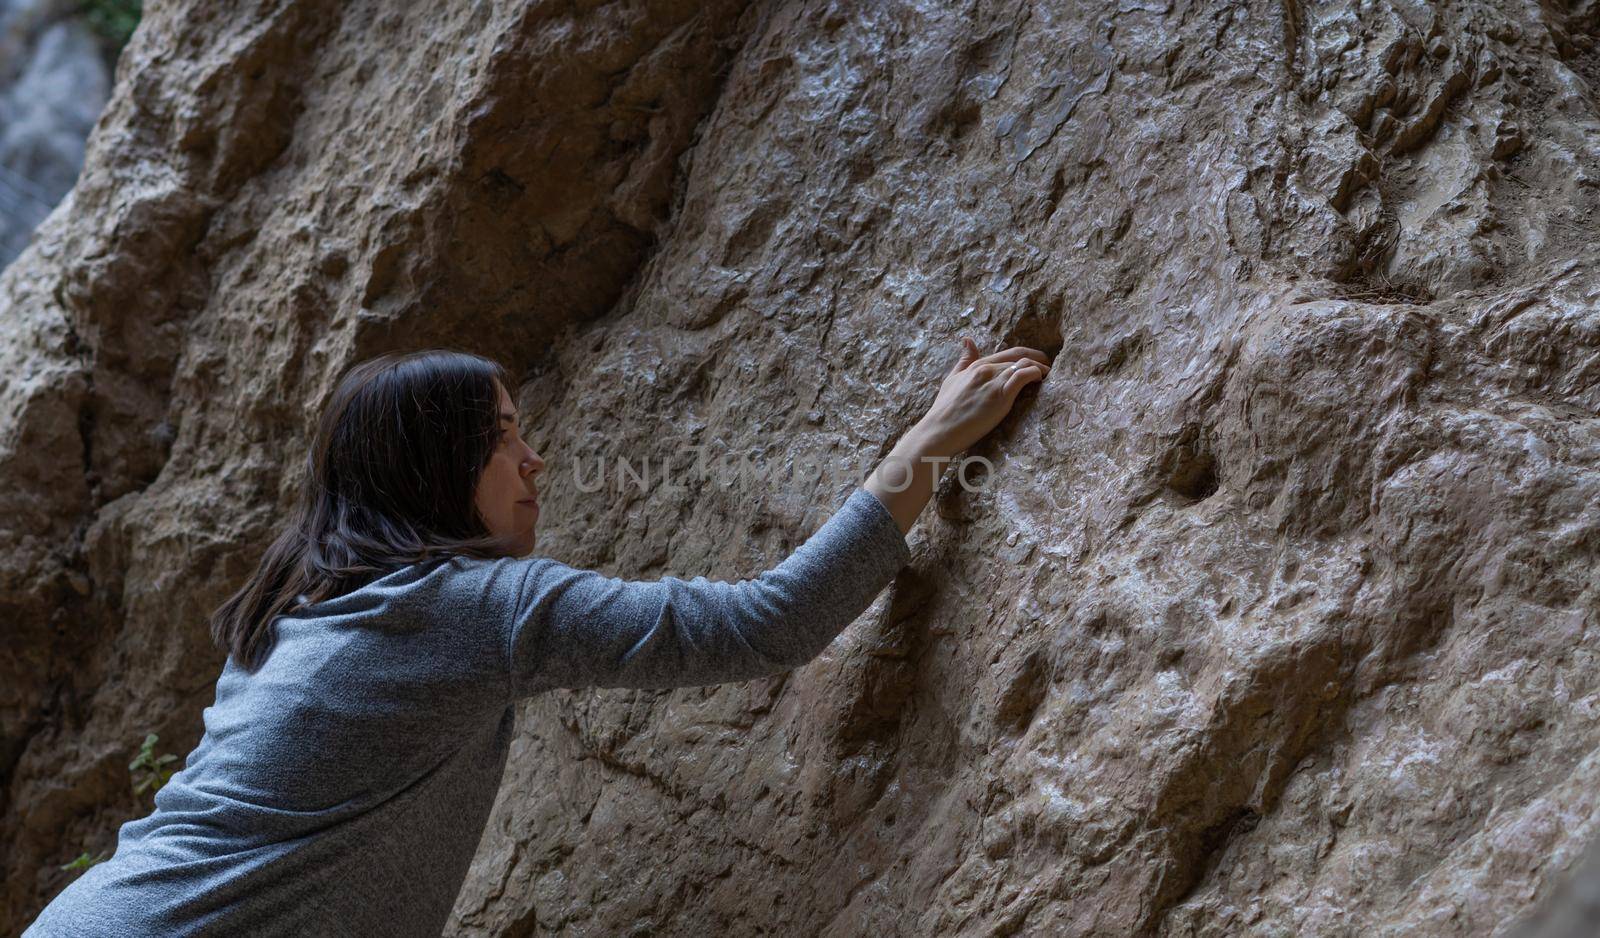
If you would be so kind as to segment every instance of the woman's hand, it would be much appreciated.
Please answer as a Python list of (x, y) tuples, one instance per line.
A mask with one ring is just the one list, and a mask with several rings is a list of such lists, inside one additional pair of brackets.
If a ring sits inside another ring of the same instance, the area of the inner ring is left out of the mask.
[(988, 434), (1009, 413), (1020, 390), (1030, 382), (1043, 379), (1050, 367), (1041, 351), (1020, 346), (982, 357), (974, 343), (963, 337), (963, 353), (943, 381), (931, 410), (902, 437), (863, 485), (887, 507), (903, 533), (907, 534), (932, 494), (943, 468), (952, 458)]
[(933, 405), (917, 425), (929, 438), (940, 442), (951, 456), (963, 451), (983, 438), (1008, 415), (1021, 389), (1033, 381), (1041, 381), (1049, 373), (1050, 365), (1044, 353), (1032, 348), (1014, 347), (982, 357), (971, 339), (962, 337), (964, 350), (953, 368), (944, 378)]

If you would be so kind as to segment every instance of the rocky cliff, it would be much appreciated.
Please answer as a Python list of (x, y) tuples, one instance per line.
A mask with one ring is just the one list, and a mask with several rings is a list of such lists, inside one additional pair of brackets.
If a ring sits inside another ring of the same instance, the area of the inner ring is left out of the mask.
[(921, 412), (960, 335), (1056, 352), (1055, 372), (975, 454), (995, 466), (976, 490), (947, 484), (912, 534), (913, 564), (821, 658), (787, 676), (704, 689), (554, 693), (526, 701), (500, 800), (455, 913), (454, 934), (1487, 934), (1507, 929), (1551, 894), (1600, 827), (1600, 673), (1596, 660), (1600, 498), (1600, 283), (1593, 235), (1600, 168), (1600, 6), (1595, 0), (972, 3), (511, 3), (422, 7), (280, 0), (249, 16), (180, 0), (152, 7), (121, 59), (78, 184), (0, 281), (0, 615), (12, 625), (0, 665), (5, 930), (25, 921), (70, 875), (56, 866), (114, 842), (115, 826), (138, 810), (126, 767), (145, 731), (186, 753), (219, 667), (204, 620), (253, 565), (297, 491), (309, 423), (343, 367), (385, 350), (442, 343), (494, 354), (527, 378), (517, 397), (549, 466), (540, 551), (626, 577), (754, 575), (794, 548), (841, 499), (849, 482), (583, 488), (571, 472), (579, 458), (669, 459), (690, 447), (787, 459), (872, 459)]

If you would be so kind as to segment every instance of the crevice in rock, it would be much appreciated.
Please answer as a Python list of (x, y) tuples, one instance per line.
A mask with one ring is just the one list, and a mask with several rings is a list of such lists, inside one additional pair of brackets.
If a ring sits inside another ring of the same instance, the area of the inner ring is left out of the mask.
[(835, 725), (833, 741), (837, 757), (847, 758), (861, 754), (874, 745), (889, 745), (899, 731), (906, 710), (917, 690), (918, 682), (917, 656), (924, 643), (923, 635), (908, 624), (936, 595), (936, 585), (909, 566), (894, 580), (890, 601), (881, 618), (876, 639), (864, 644), (866, 653), (858, 668), (855, 691)]
[(1219, 691), (1211, 720), (1194, 747), (1161, 782), (1150, 817), (1163, 819), (1162, 838), (1167, 841), (1166, 853), (1177, 861), (1174, 875), (1163, 877), (1141, 923), (1141, 933), (1154, 927), (1172, 909), (1185, 901), (1216, 869), (1229, 844), (1250, 831), (1274, 809), (1291, 775), (1322, 738), (1340, 727), (1351, 700), (1347, 679), (1353, 658), (1337, 635), (1328, 634), (1296, 646), (1262, 650), (1240, 676)]
[(1106, 357), (1092, 367), (1090, 374), (1097, 377), (1120, 374), (1133, 363), (1137, 361), (1146, 350), (1149, 340), (1148, 333), (1141, 329), (1123, 336), (1115, 341)]
[(1025, 312), (1005, 333), (1002, 340), (1002, 347), (1025, 346), (1043, 351), (1051, 361), (1061, 352), (1064, 342), (1061, 324), (1064, 313), (1065, 298), (1062, 294), (1035, 290), (1029, 295)]
[(1050, 689), (1052, 669), (1047, 648), (1035, 648), (1025, 655), (1000, 695), (995, 716), (996, 726), (1007, 736), (1019, 736), (1026, 732)]
[(1194, 423), (1184, 428), (1175, 444), (1168, 450), (1161, 469), (1165, 487), (1189, 504), (1197, 503), (1210, 497), (1218, 491), (1220, 484), (1220, 475), (1209, 432)]

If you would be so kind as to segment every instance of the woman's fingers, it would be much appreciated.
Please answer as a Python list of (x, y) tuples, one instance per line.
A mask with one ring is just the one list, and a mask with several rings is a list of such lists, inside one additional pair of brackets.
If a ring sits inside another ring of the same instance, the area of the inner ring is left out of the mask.
[[(964, 349), (952, 369), (952, 373), (976, 366), (980, 367), (994, 364), (1005, 365), (1014, 361), (1031, 360), (1039, 363), (1048, 370), (1049, 366), (1048, 356), (1040, 350), (1021, 346), (1009, 348), (989, 355), (980, 355), (977, 346), (969, 337), (964, 336), (960, 338)], [(986, 370), (983, 374), (990, 375), (995, 374), (992, 370)]]
[(979, 359), (980, 355), (976, 345), (970, 338), (962, 336), (963, 350), (953, 368), (952, 373), (958, 372), (970, 366)]
[(1050, 372), (1050, 365), (1029, 359), (1020, 359), (1012, 362), (990, 363), (979, 364), (977, 374), (981, 383), (999, 379), (1006, 379), (1017, 370), (1031, 370), (1036, 372), (1041, 378)]
[(1042, 366), (1034, 362), (1029, 362), (1013, 368), (1008, 367), (1004, 381), (1003, 390), (1008, 397), (1018, 392), (1031, 381), (1042, 381), (1048, 366)]
[(922, 421), (931, 435), (954, 452), (964, 450), (992, 430), (1012, 407), (1020, 390), (1030, 382), (1043, 380), (1051, 370), (1043, 352), (1025, 347), (1015, 347), (987, 356), (980, 356), (972, 339), (962, 336), (962, 351), (957, 365), (943, 380), (932, 405)]
[(1027, 347), (1013, 347), (979, 358), (978, 363), (998, 363), (1003, 364), (1026, 359), (1030, 359), (1048, 367), (1048, 358), (1042, 351)]

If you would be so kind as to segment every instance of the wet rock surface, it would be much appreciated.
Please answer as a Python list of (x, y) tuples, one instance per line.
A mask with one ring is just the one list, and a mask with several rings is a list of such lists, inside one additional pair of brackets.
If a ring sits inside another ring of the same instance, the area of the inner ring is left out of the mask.
[(194, 4), (153, 8), (129, 48), (76, 189), (0, 282), (7, 327), (0, 335), (0, 607), (14, 635), (0, 661), (6, 923), (23, 922), (69, 875), (55, 870), (136, 812), (124, 767), (146, 730), (187, 752), (219, 667), (204, 620), (255, 563), (299, 485), (306, 427), (343, 367), (377, 352), (440, 342), (495, 354), (528, 378), (516, 396), (548, 471), (539, 551), (624, 577), (753, 575), (775, 563), (843, 500), (849, 480), (739, 488), (710, 480), (586, 492), (574, 473), (581, 459), (679, 460), (688, 447), (785, 460), (873, 459), (920, 414), (963, 332), (987, 348), (1023, 343), (1058, 355), (1051, 378), (975, 451), (995, 466), (978, 492), (947, 483), (911, 535), (914, 561), (877, 603), (813, 664), (762, 682), (668, 691), (560, 691), (526, 701), (498, 805), (451, 923), (453, 934), (1486, 934), (1509, 928), (1555, 893), (1600, 825), (1595, 572), (1600, 555), (1600, 288), (1593, 237), (1600, 154), (1600, 5), (1306, 1), (1213, 5), (1128, 1), (1047, 5), (527, 5), (414, 15), (381, 7), (289, 1), (246, 21)]

